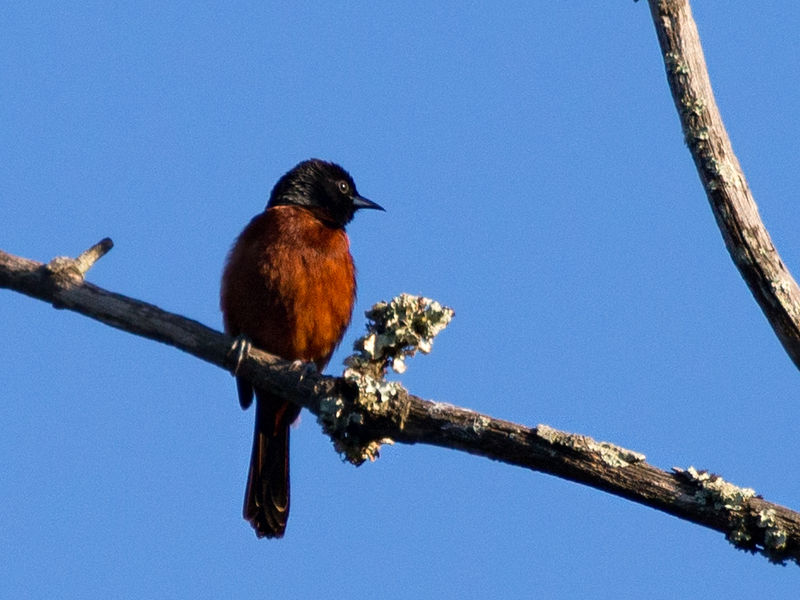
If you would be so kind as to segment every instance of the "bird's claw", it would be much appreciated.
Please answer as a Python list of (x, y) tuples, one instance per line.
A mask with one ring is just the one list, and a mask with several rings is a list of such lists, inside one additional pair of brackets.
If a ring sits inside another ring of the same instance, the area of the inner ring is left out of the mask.
[(236, 376), (244, 360), (252, 347), (252, 341), (244, 335), (238, 335), (233, 342), (229, 355), (234, 354), (235, 352), (235, 357), (231, 371), (232, 375)]
[(294, 371), (301, 371), (300, 376), (301, 382), (306, 376), (313, 375), (318, 375), (318, 370), (315, 364), (311, 362), (306, 362), (298, 359), (293, 361), (292, 360), (291, 369)]

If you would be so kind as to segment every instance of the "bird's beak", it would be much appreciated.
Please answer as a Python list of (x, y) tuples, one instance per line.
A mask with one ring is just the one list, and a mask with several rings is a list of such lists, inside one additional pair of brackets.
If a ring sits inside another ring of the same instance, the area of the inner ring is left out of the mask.
[(384, 211), (386, 210), (378, 204), (359, 195), (355, 195), (353, 199), (353, 206), (357, 209), (374, 209)]

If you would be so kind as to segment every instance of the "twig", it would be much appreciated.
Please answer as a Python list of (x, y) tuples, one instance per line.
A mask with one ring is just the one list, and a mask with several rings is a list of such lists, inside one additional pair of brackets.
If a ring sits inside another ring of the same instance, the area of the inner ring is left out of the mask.
[(792, 361), (800, 369), (800, 289), (781, 259), (762, 221), (740, 165), (734, 153), (715, 101), (697, 29), (687, 0), (648, 0), (663, 56), (668, 82), (681, 122), (685, 138), (727, 248), (734, 262)]
[(379, 444), (387, 440), (411, 444), (422, 443), (452, 448), (579, 482), (657, 509), (724, 533), (737, 548), (760, 552), (775, 562), (795, 561), (800, 565), (800, 514), (762, 499), (749, 489), (735, 486), (714, 475), (690, 467), (666, 472), (646, 463), (644, 455), (588, 437), (564, 432), (542, 425), (532, 428), (443, 403), (427, 401), (412, 395), (399, 384), (365, 378), (356, 388), (347, 379), (321, 376), (252, 347), (238, 363), (233, 338), (198, 323), (142, 302), (103, 289), (83, 281), (82, 275), (69, 258), (46, 265), (0, 251), (0, 285), (101, 321), (118, 328), (171, 345), (228, 370), (237, 365), (237, 374), (270, 391), (309, 409), (323, 424), (338, 447), (347, 447), (350, 459), (353, 447), (364, 449), (354, 462), (373, 457)]

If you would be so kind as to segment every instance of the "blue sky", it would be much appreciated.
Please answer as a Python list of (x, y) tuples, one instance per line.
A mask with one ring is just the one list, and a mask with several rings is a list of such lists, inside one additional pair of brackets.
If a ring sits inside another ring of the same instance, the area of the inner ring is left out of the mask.
[[(646, 3), (354, 3), (197, 6), (193, 2), (67, 5), (7, 3), (0, 18), (0, 249), (40, 260), (81, 251), (107, 235), (117, 244), (88, 274), (92, 282), (220, 328), (218, 289), (223, 259), (237, 233), (263, 206), (277, 177), (311, 155), (339, 162), (353, 174), (361, 192), (388, 210), (358, 214), (349, 231), (359, 274), (359, 299), (352, 325), (328, 370), (337, 372), (372, 303), (405, 292), (427, 295), (455, 308), (457, 316), (427, 357), (414, 358), (402, 380), (413, 393), (530, 425), (542, 423), (635, 448), (658, 467), (704, 467), (791, 508), (800, 509), (799, 373), (786, 356), (726, 253), (681, 135)], [(292, 512), (285, 540), (257, 540), (240, 514), (254, 415), (240, 411), (231, 376), (190, 356), (11, 292), (0, 292), (0, 549), (0, 597), (110, 598), (318, 597), (565, 598), (796, 597), (800, 572), (732, 549), (722, 535), (587, 487), (451, 451), (421, 446), (388, 446), (378, 462), (357, 468), (342, 463), (308, 412), (292, 435)], [(720, 108), (763, 217), (786, 264), (800, 274), (800, 209), (796, 197), (800, 5), (696, 2), (695, 11)]]

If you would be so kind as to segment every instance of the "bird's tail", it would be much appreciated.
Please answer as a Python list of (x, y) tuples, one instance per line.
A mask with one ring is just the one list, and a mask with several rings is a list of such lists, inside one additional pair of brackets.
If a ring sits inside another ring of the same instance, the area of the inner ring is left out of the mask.
[(244, 518), (250, 522), (258, 537), (278, 538), (284, 535), (289, 511), (290, 497), (289, 466), (289, 427), (299, 411), (292, 404), (256, 391), (256, 413), (254, 437), (243, 511)]

